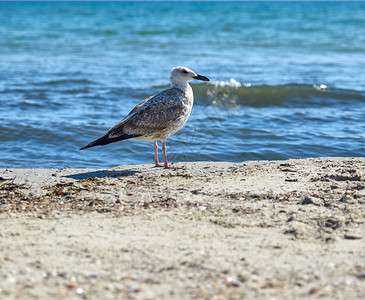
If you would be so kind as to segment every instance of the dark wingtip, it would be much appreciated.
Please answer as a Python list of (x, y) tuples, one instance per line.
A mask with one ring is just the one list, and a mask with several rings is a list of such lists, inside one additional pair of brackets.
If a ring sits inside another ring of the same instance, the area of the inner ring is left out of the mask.
[(105, 135), (98, 139), (79, 149), (80, 150), (81, 150), (96, 146), (103, 146), (109, 144), (113, 142), (117, 142), (118, 141), (136, 137), (141, 136), (139, 135), (130, 135), (124, 134), (120, 136), (111, 138), (110, 139), (108, 134)]
[(79, 151), (82, 150), (86, 149), (92, 146), (88, 145), (87, 145), (79, 149)]
[(82, 150), (92, 147), (98, 145), (97, 142), (100, 140), (95, 140), (97, 141), (94, 141), (79, 149), (79, 151)]

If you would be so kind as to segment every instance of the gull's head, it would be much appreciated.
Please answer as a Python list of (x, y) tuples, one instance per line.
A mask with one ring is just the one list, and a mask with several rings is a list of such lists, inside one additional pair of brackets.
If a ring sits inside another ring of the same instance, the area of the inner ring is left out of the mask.
[(176, 67), (171, 70), (170, 76), (170, 80), (172, 84), (177, 83), (186, 83), (192, 80), (194, 80), (211, 81), (207, 77), (200, 75), (196, 74), (195, 72), (190, 69), (186, 67)]

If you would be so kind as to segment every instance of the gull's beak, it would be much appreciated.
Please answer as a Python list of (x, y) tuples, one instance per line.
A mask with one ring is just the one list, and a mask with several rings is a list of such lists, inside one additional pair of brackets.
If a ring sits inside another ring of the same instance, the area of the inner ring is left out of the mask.
[(197, 80), (207, 81), (209, 81), (211, 80), (207, 77), (201, 75), (197, 75), (192, 77)]

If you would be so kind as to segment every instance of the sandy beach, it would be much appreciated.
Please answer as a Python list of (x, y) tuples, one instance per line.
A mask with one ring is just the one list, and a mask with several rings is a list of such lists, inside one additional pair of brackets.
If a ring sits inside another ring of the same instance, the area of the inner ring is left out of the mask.
[(365, 158), (310, 158), (281, 161), (249, 161), (241, 163), (207, 162), (178, 163), (185, 169), (167, 170), (147, 165), (120, 166), (109, 170), (83, 169), (0, 169), (0, 299), (304, 299), (365, 299)]

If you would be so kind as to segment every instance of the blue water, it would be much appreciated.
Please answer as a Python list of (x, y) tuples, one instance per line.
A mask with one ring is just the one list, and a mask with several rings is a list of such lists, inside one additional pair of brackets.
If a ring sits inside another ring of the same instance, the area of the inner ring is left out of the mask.
[(194, 82), (195, 104), (189, 120), (183, 129), (168, 139), (168, 157), (171, 162), (204, 160), (237, 162), (255, 159), (281, 159), (320, 156), (365, 156), (365, 2), (341, 2), (72, 2), (0, 2), (0, 167), (110, 167), (123, 164), (153, 163), (154, 159), (152, 142), (130, 140), (79, 151), (80, 147), (103, 135), (109, 128), (118, 122), (141, 100), (168, 87), (169, 70), (175, 66), (184, 65), (213, 80), (209, 84)]

